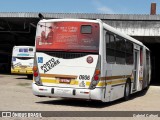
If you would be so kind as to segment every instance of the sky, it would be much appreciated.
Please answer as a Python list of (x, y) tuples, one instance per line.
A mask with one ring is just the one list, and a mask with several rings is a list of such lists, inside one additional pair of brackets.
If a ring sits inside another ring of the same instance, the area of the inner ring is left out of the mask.
[(93, 13), (112, 14), (150, 14), (150, 4), (153, 2), (157, 3), (157, 14), (160, 14), (160, 0), (1, 0), (0, 3), (0, 12), (34, 12), (60, 13)]

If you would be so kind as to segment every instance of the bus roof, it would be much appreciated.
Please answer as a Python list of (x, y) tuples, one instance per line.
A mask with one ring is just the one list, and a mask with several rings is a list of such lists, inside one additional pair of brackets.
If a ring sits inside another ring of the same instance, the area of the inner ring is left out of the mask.
[(28, 47), (26, 48), (31, 47), (35, 47), (33, 46), (14, 46), (14, 48), (25, 48)]
[(83, 19), (43, 19), (38, 22), (57, 22), (68, 21), (72, 21), (87, 22), (92, 22), (102, 24), (104, 28), (105, 28), (111, 32), (112, 32), (118, 35), (123, 37), (124, 38), (129, 40), (139, 45), (144, 46), (145, 46), (143, 43), (133, 38), (126, 34), (122, 33), (113, 27), (105, 23), (99, 19), (95, 20)]
[(94, 20), (84, 19), (43, 19), (38, 22), (56, 22), (69, 21), (74, 21), (77, 22), (75, 21), (84, 22), (90, 22), (99, 23), (99, 21), (98, 20)]

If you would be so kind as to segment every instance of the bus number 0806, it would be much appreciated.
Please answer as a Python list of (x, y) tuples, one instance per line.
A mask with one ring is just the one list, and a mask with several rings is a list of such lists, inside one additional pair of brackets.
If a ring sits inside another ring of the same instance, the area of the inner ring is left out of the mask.
[(79, 75), (79, 80), (90, 80), (90, 75)]

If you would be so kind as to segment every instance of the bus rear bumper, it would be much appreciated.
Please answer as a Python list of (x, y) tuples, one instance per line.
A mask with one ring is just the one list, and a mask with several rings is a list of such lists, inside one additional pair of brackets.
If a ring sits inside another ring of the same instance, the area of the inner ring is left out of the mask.
[(99, 88), (92, 90), (88, 89), (72, 88), (67, 88), (57, 87), (43, 86), (39, 86), (34, 83), (32, 83), (32, 90), (34, 95), (44, 97), (44, 96), (47, 97), (52, 97), (67, 98), (73, 98), (86, 99), (101, 100), (101, 94), (97, 95), (94, 94), (101, 91), (101, 89), (97, 89)]
[(31, 70), (23, 70), (25, 71), (17, 70), (11, 70), (11, 73), (14, 74), (33, 74), (33, 71)]

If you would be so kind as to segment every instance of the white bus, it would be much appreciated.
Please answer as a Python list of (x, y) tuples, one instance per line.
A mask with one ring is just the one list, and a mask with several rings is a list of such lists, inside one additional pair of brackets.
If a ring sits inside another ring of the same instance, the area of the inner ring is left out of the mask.
[(34, 61), (33, 74), (34, 78), (32, 86), (33, 94), (40, 97), (54, 97), (71, 98), (75, 98), (91, 100), (99, 100), (103, 102), (107, 102), (122, 98), (128, 99), (130, 95), (134, 93), (142, 90), (149, 86), (151, 74), (150, 53), (149, 49), (140, 42), (133, 38), (118, 31), (112, 27), (104, 23), (100, 20), (68, 19), (58, 19), (44, 20), (44, 19), (39, 22), (37, 26), (36, 37), (36, 53)]
[(33, 64), (35, 51), (35, 47), (33, 46), (14, 46), (13, 49), (12, 53), (11, 68), (11, 73), (16, 74), (22, 74), (27, 75), (30, 79), (33, 74)]

